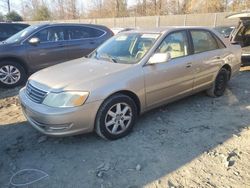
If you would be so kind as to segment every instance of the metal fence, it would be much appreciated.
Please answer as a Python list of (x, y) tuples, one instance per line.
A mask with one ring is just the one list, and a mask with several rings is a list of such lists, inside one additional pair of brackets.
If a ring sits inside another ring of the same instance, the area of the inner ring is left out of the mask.
[[(238, 19), (226, 19), (226, 16), (233, 13), (223, 12), (225, 13), (216, 13), (196, 14), (176, 15), (156, 16), (134, 17), (112, 18), (85, 19), (65, 20), (49, 20), (49, 22), (57, 22), (78, 23), (82, 23), (99, 24), (104, 25), (110, 27), (131, 27), (150, 28), (154, 27), (175, 26), (205, 26), (212, 27), (220, 25), (235, 25), (238, 23)], [(34, 21), (30, 21), (29, 24), (42, 23), (40, 22)]]

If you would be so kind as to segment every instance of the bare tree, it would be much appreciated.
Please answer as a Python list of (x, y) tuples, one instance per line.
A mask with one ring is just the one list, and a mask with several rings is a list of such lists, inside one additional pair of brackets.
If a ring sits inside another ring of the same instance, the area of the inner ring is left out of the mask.
[(78, 11), (76, 7), (76, 0), (67, 0), (69, 1), (65, 2), (67, 9), (67, 18), (70, 19), (76, 19), (78, 16)]
[(65, 7), (65, 3), (64, 5), (65, 0), (54, 0), (53, 7), (56, 11), (53, 13), (55, 18), (60, 19), (65, 19), (65, 11), (66, 13)]
[(2, 5), (3, 8), (7, 8), (9, 14), (10, 12), (10, 8), (11, 10), (10, 5), (10, 0), (1, 0), (0, 2), (4, 3)]

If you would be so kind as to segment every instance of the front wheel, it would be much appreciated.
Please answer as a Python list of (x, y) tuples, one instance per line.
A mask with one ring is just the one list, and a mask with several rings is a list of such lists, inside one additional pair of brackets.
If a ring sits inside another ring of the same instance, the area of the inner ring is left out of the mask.
[(224, 68), (222, 68), (219, 72), (214, 82), (213, 86), (209, 89), (207, 90), (207, 94), (212, 97), (219, 97), (223, 95), (226, 89), (229, 78), (229, 73), (230, 75), (229, 71)]
[(129, 97), (125, 95), (121, 94), (117, 94), (112, 96), (106, 100), (104, 102), (101, 106), (97, 114), (96, 121), (95, 130), (98, 135), (105, 139), (112, 140), (118, 139), (123, 137), (130, 133), (135, 123), (135, 121), (137, 117), (137, 108), (134, 101)]
[(8, 61), (0, 63), (0, 86), (8, 88), (12, 88), (18, 86), (22, 84), (26, 81), (27, 77), (27, 75), (24, 69), (21, 65), (16, 62)]

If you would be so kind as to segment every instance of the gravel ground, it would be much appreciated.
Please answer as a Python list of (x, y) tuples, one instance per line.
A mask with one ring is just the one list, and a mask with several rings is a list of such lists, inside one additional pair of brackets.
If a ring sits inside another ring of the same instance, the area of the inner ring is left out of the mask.
[[(250, 101), (249, 68), (244, 68), (230, 83), (225, 96), (218, 98), (209, 98), (203, 92), (149, 112), (140, 117), (131, 135), (116, 141), (105, 141), (93, 134), (82, 135), (63, 138), (52, 138), (41, 135), (28, 124), (22, 114), (16, 95), (19, 89), (7, 90), (1, 90), (0, 95), (0, 188), (13, 187), (13, 184), (20, 184), (30, 182), (46, 175), (43, 179), (24, 187), (56, 187), (107, 188), (111, 187), (120, 188), (129, 188), (146, 187), (150, 188), (163, 187), (179, 188), (184, 187), (212, 187), (238, 188), (250, 187)], [(24, 169), (33, 169), (42, 170), (42, 172), (34, 171), (24, 171), (13, 177), (14, 174)], [(12, 185), (10, 181), (12, 177)]]

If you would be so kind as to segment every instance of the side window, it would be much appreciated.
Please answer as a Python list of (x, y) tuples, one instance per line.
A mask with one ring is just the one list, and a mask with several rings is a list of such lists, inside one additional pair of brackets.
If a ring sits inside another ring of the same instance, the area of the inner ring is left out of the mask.
[(49, 27), (51, 28), (47, 28), (40, 31), (34, 35), (32, 36), (35, 37), (36, 37), (40, 39), (40, 42), (54, 42), (61, 41), (65, 40), (65, 32), (63, 28), (64, 27)]
[(93, 38), (99, 37), (103, 35), (105, 32), (101, 30), (89, 27), (81, 27), (87, 32), (88, 32), (90, 37)]
[(194, 53), (199, 53), (203, 52), (208, 51), (219, 49), (219, 47), (216, 40), (210, 33), (211, 32), (205, 31), (191, 31), (192, 40), (193, 40), (194, 49)]
[(165, 53), (169, 52), (170, 54), (172, 59), (174, 58), (186, 56), (188, 55), (188, 40), (187, 35), (185, 31), (181, 31), (179, 32), (175, 32), (170, 34), (165, 38), (156, 51), (156, 53)]
[(226, 48), (225, 44), (221, 41), (222, 40), (218, 38), (220, 37), (214, 36), (214, 38), (215, 38), (219, 48), (222, 49), (222, 48)]
[(70, 26), (68, 30), (69, 38), (70, 39), (72, 40), (77, 39), (94, 38), (99, 37), (104, 34), (104, 32), (100, 30), (88, 27), (82, 26), (72, 26), (71, 28)]

